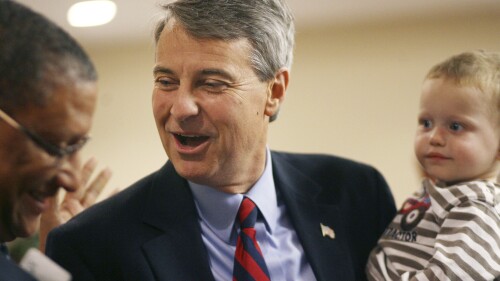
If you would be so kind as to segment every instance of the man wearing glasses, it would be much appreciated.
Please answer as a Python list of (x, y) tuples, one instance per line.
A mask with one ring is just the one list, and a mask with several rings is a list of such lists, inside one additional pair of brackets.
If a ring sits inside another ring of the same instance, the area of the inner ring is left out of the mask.
[(61, 210), (71, 214), (83, 205), (81, 199), (85, 196), (78, 192), (67, 194), (80, 194), (72, 200), (65, 200), (65, 206), (56, 205), (55, 196), (60, 188), (70, 192), (76, 191), (81, 185), (81, 164), (78, 150), (87, 142), (97, 96), (97, 75), (94, 67), (82, 48), (65, 32), (42, 16), (14, 2), (0, 0), (0, 254), (0, 280), (33, 280), (11, 261), (5, 247), (5, 243), (19, 237), (32, 236), (39, 228), (41, 214), (50, 209), (41, 229), (41, 241), (43, 246), (46, 234), (51, 227), (64, 221)]

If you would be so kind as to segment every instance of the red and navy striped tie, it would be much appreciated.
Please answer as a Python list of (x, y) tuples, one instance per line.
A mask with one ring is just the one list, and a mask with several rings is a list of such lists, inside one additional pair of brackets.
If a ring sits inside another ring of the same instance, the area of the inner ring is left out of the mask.
[(244, 197), (239, 209), (237, 217), (240, 224), (240, 233), (237, 240), (237, 244), (235, 254), (233, 272), (233, 281), (261, 281), (270, 280), (270, 276), (261, 251), (256, 239), (256, 232), (254, 227), (258, 214), (258, 210), (253, 202), (249, 198)]

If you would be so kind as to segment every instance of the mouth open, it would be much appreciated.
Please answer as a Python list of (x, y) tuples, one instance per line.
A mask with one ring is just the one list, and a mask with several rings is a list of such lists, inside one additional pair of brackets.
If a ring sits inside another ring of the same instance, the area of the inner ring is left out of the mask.
[(196, 147), (202, 144), (208, 140), (210, 138), (206, 136), (182, 135), (180, 134), (174, 134), (174, 135), (177, 140), (182, 146), (189, 147)]

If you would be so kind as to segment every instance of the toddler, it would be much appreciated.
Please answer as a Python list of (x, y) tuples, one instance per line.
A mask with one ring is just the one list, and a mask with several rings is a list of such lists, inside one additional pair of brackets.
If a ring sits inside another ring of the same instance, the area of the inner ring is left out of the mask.
[(433, 67), (425, 78), (421, 95), (417, 129), (414, 146), (416, 156), (426, 176), (421, 191), (405, 202), (401, 209), (381, 237), (376, 248), (371, 253), (367, 267), (368, 280), (494, 280), (500, 276), (500, 186), (498, 182), (500, 168), (500, 54), (481, 51), (474, 51), (456, 55)]

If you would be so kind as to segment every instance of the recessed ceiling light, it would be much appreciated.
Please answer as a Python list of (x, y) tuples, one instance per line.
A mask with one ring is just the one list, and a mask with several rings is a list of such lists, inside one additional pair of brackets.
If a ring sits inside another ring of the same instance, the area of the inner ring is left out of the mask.
[(79, 27), (86, 27), (102, 25), (110, 22), (114, 17), (116, 13), (116, 5), (113, 1), (105, 0), (93, 0), (89, 1), (84, 1), (73, 4), (68, 11), (67, 16), (68, 21), (72, 26)]

